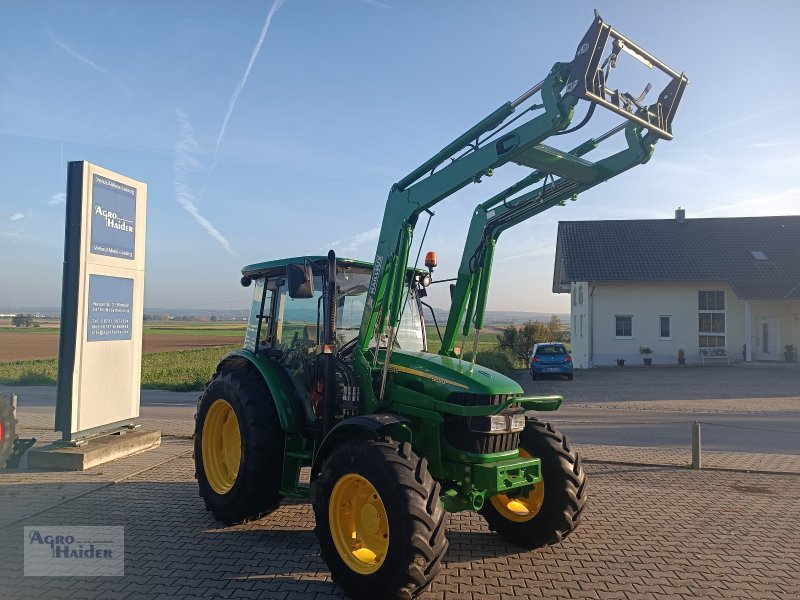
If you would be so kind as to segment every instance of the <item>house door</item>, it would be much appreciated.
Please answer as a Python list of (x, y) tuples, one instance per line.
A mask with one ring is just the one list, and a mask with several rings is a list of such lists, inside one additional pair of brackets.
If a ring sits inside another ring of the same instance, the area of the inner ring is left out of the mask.
[(780, 319), (773, 317), (757, 317), (757, 328), (755, 332), (755, 338), (753, 358), (756, 360), (775, 361), (781, 360), (782, 356), (780, 334)]

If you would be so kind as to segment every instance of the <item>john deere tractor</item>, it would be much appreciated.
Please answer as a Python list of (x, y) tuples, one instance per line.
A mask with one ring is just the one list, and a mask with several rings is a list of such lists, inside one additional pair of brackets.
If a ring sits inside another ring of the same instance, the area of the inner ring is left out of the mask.
[[(276, 509), (283, 498), (311, 498), (321, 553), (335, 581), (353, 598), (412, 597), (428, 586), (440, 569), (447, 549), (445, 513), (475, 510), (508, 542), (528, 549), (561, 541), (579, 525), (587, 499), (586, 478), (579, 455), (562, 434), (534, 414), (558, 409), (561, 396), (527, 397), (516, 381), (475, 363), (496, 242), (502, 231), (650, 159), (658, 139), (672, 140), (672, 121), (688, 80), (609, 26), (597, 14), (571, 62), (555, 63), (546, 78), (512, 102), (507, 102), (391, 187), (373, 263), (334, 256), (303, 256), (248, 265), (242, 271), (242, 285), (253, 285), (253, 300), (243, 348), (224, 357), (198, 402), (194, 441), (196, 474), (205, 507), (224, 523), (254, 520)], [(411, 261), (412, 238), (420, 217), (433, 217), (433, 205), (511, 162), (528, 169), (521, 180), (475, 207), (456, 281), (451, 287), (451, 306), (438, 353), (429, 353), (422, 307), (437, 259), (427, 255), (424, 268)], [(609, 76), (624, 53), (660, 73), (667, 85), (651, 103), (633, 95), (608, 86)], [(617, 127), (566, 150), (543, 144), (546, 139), (581, 129), (599, 105), (622, 119)], [(612, 136), (618, 140), (616, 150), (594, 161), (583, 158)], [(585, 119), (570, 127), (577, 104), (587, 107)]]

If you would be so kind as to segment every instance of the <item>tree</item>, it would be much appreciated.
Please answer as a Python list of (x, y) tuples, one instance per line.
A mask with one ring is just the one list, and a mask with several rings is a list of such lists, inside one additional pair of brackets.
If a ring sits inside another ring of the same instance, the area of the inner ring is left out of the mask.
[(19, 314), (12, 317), (11, 323), (16, 327), (32, 327), (34, 324), (34, 319), (33, 315), (29, 314)]
[(536, 343), (559, 341), (563, 333), (563, 328), (557, 315), (553, 315), (549, 323), (534, 321), (528, 321), (520, 327), (512, 324), (504, 328), (498, 337), (498, 349), (505, 353), (517, 366), (527, 367), (533, 347)]

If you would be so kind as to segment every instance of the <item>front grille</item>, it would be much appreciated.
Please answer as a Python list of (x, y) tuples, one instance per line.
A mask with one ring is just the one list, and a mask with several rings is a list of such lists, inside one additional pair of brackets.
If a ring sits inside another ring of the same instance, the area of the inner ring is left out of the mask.
[(464, 406), (483, 406), (490, 405), (494, 406), (502, 404), (516, 395), (509, 394), (493, 395), (486, 395), (466, 393), (453, 393), (446, 398), (448, 402)]
[(446, 415), (444, 425), (444, 436), (447, 443), (454, 447), (467, 452), (483, 454), (507, 451), (517, 449), (519, 445), (519, 432), (509, 433), (478, 433), (471, 431), (470, 426), (471, 417), (461, 417), (453, 415)]

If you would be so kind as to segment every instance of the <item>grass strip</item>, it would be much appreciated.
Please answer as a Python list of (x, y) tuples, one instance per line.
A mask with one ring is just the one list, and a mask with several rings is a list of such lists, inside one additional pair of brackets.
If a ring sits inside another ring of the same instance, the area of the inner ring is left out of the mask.
[[(240, 347), (236, 345), (230, 345), (180, 351), (148, 353), (142, 356), (142, 388), (176, 391), (200, 391), (213, 374), (220, 359), (229, 352)], [(57, 385), (58, 359), (44, 359), (0, 363), (0, 383), (7, 385)]]

